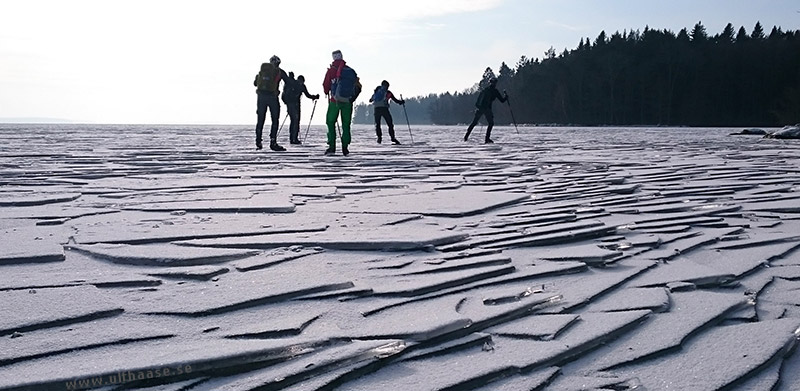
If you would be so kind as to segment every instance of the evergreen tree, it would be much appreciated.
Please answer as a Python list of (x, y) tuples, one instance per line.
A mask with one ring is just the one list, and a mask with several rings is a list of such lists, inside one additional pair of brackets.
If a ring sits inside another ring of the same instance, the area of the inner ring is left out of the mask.
[(720, 43), (725, 44), (733, 43), (735, 39), (734, 36), (734, 28), (732, 24), (728, 23), (725, 27), (722, 33), (716, 38), (716, 42)]
[(756, 22), (756, 23), (753, 30), (751, 34), (751, 38), (757, 40), (761, 40), (765, 39), (765, 36), (763, 28), (760, 22)]
[(749, 40), (750, 37), (748, 35), (744, 27), (740, 27), (737, 34), (735, 39), (737, 43), (743, 43)]
[(707, 32), (705, 28), (700, 21), (694, 27), (690, 35), (692, 42), (697, 43), (704, 43), (708, 39)]

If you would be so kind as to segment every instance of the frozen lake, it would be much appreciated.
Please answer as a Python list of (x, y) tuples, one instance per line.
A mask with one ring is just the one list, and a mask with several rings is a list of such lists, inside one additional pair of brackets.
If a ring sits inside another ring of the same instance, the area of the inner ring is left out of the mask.
[(404, 122), (395, 130), (403, 145), (376, 144), (373, 126), (354, 125), (350, 156), (323, 156), (325, 128), (313, 125), (303, 146), (288, 145), (288, 128), (279, 137), (287, 152), (255, 151), (253, 126), (49, 125), (0, 125), (0, 390), (363, 390), (800, 390), (800, 357), (795, 348), (800, 331), (800, 142), (729, 135), (742, 129), (495, 127), (492, 146), (482, 144), (484, 128), (476, 127), (469, 142), (461, 142), (466, 127), (412, 126), (414, 144)]

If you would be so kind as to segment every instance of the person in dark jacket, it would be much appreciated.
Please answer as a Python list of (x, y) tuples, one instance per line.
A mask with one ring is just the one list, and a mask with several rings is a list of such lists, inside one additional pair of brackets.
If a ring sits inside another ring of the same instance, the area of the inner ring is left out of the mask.
[(304, 95), (309, 99), (316, 100), (320, 98), (319, 94), (313, 95), (309, 93), (305, 84), (305, 79), (303, 75), (299, 75), (296, 80), (293, 77), (293, 72), (288, 73), (292, 82), (286, 82), (284, 88), (281, 98), (286, 105), (290, 123), (289, 129), (290, 139), (290, 144), (301, 144), (299, 139), (301, 106), (301, 96)]
[(281, 61), (278, 56), (273, 55), (268, 63), (263, 63), (258, 74), (255, 77), (254, 84), (257, 88), (257, 123), (255, 131), (256, 133), (256, 149), (262, 149), (262, 135), (263, 127), (265, 122), (267, 109), (269, 109), (271, 116), (270, 143), (270, 149), (274, 151), (285, 151), (285, 148), (279, 145), (276, 140), (278, 129), (278, 125), (280, 114), (280, 104), (278, 100), (279, 88), (280, 81), (283, 80), (285, 83), (290, 80), (286, 72), (279, 67)]
[(372, 96), (369, 101), (373, 104), (375, 126), (378, 144), (382, 143), (381, 117), (386, 122), (391, 140), (392, 143), (397, 145), (402, 144), (396, 139), (392, 116), (390, 110), (389, 111), (390, 100), (400, 105), (404, 105), (405, 101), (396, 99), (392, 92), (388, 90), (390, 83), (384, 79), (380, 86), (376, 87)]
[(494, 76), (489, 79), (489, 85), (484, 88), (479, 94), (478, 98), (475, 105), (477, 109), (472, 123), (470, 124), (464, 137), (464, 141), (467, 141), (471, 132), (480, 119), (481, 116), (485, 116), (488, 124), (485, 137), (485, 143), (489, 144), (494, 142), (489, 138), (494, 124), (494, 119), (492, 109), (492, 102), (496, 99), (503, 103), (507, 101), (508, 97), (507, 93), (502, 94), (496, 89), (497, 80)]

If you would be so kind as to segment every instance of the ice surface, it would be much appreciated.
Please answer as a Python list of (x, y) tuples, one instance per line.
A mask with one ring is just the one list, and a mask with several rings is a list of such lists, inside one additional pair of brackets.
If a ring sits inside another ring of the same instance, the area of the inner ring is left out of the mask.
[(0, 240), (0, 265), (52, 262), (59, 262), (65, 260), (63, 245), (67, 242), (68, 232), (62, 228), (28, 227), (15, 227), (2, 230), (2, 240)]
[(3, 315), (0, 319), (0, 336), (6, 336), (14, 333), (53, 327), (117, 315), (123, 312), (120, 302), (93, 286), (78, 286), (76, 287), (52, 288), (6, 291), (0, 292), (0, 311)]
[(102, 244), (70, 246), (70, 249), (80, 251), (92, 256), (116, 263), (139, 265), (162, 266), (184, 266), (222, 263), (228, 261), (249, 257), (258, 254), (258, 250), (218, 249), (204, 249), (178, 246), (171, 244), (132, 245), (122, 244)]
[(762, 365), (782, 358), (796, 343), (797, 336), (795, 332), (800, 324), (800, 319), (783, 319), (714, 328), (693, 340), (686, 347), (686, 353), (608, 372), (618, 376), (636, 376), (646, 379), (653, 389), (712, 390), (733, 385), (759, 373), (763, 369)]
[[(97, 390), (139, 389), (155, 391), (218, 390), (410, 390), (517, 389), (555, 390), (766, 389), (781, 391), (797, 389), (797, 328), (800, 324), (800, 202), (800, 146), (788, 140), (729, 137), (730, 129), (610, 128), (568, 128), (496, 127), (494, 146), (460, 142), (461, 127), (413, 127), (416, 144), (375, 145), (371, 126), (354, 125), (350, 156), (323, 157), (325, 128), (315, 126), (306, 143), (280, 154), (252, 149), (252, 126), (182, 126), (0, 125), (0, 185), (0, 391), (23, 385), (36, 390), (63, 389), (69, 382), (101, 377)], [(119, 373), (139, 373), (191, 364), (193, 373), (122, 382)]]

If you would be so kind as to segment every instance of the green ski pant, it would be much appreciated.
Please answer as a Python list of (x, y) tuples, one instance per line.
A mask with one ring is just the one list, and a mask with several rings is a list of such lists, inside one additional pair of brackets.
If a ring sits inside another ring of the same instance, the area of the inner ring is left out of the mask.
[(337, 132), (336, 127), (337, 120), (340, 112), (342, 119), (342, 128), (341, 141), (343, 147), (347, 147), (351, 141), (351, 129), (352, 111), (353, 107), (352, 103), (346, 102), (335, 102), (329, 101), (326, 117), (326, 124), (328, 129), (327, 136), (327, 143), (330, 148), (335, 149), (336, 147), (336, 136)]

